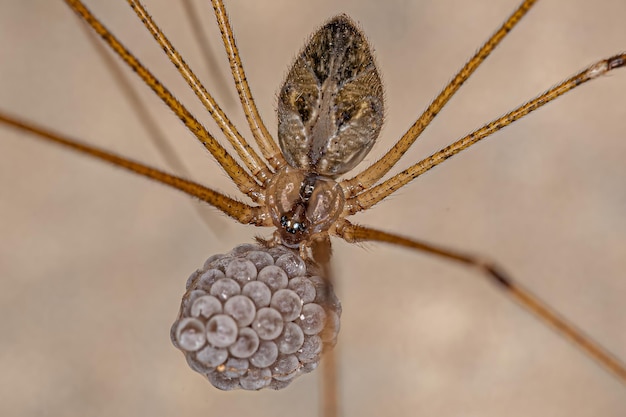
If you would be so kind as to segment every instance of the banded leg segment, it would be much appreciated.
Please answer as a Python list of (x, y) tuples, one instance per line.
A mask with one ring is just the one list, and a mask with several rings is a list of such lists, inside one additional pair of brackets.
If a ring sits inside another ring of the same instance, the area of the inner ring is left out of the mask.
[(320, 390), (322, 399), (321, 404), (320, 417), (341, 417), (339, 395), (338, 372), (338, 348), (336, 345), (334, 348), (324, 352), (321, 367), (322, 367), (321, 386)]
[(95, 147), (54, 133), (43, 128), (7, 115), (0, 112), (0, 123), (16, 128), (34, 135), (40, 139), (57, 144), (81, 153), (107, 162), (153, 180), (177, 189), (191, 196), (206, 202), (239, 222), (245, 224), (251, 224), (259, 226), (271, 226), (272, 224), (265, 207), (251, 206), (194, 182), (167, 173), (132, 160), (125, 158)]
[(235, 99), (227, 85), (230, 80), (224, 73), (219, 65), (218, 59), (213, 49), (215, 46), (214, 40), (208, 38), (204, 31), (204, 23), (201, 18), (203, 16), (197, 8), (193, 0), (182, 0), (182, 7), (186, 16), (186, 20), (189, 24), (190, 30), (201, 53), (206, 67), (211, 75), (215, 88), (221, 98), (223, 106), (227, 109), (232, 109), (235, 105)]
[(263, 155), (273, 169), (277, 170), (285, 165), (285, 161), (281, 151), (277, 144), (268, 131), (259, 113), (251, 93), (235, 41), (230, 23), (222, 0), (211, 0), (224, 45), (230, 64), (231, 72), (233, 76), (240, 101), (253, 136)]
[(380, 180), (401, 158), (457, 91), (523, 17), (524, 17), (537, 0), (525, 0), (518, 8), (475, 54), (444, 88), (418, 119), (392, 148), (380, 159), (363, 171), (351, 179), (345, 181), (341, 184), (347, 197), (353, 196), (370, 187)]
[(536, 98), (522, 105), (503, 116), (491, 122), (412, 166), (378, 185), (371, 188), (352, 198), (348, 199), (343, 215), (350, 215), (369, 208), (381, 201), (414, 179), (458, 153), (534, 111), (564, 94), (585, 83), (601, 76), (612, 70), (626, 66), (626, 52), (598, 62), (589, 67), (545, 92)]
[(238, 155), (255, 178), (263, 185), (269, 179), (270, 173), (265, 163), (242, 136), (195, 74), (141, 4), (136, 0), (128, 0), (129, 4), (145, 26), (168, 56), (171, 61), (212, 117), (233, 147)]
[[(137, 86), (131, 82), (130, 78), (123, 70), (122, 64), (115, 58), (92, 30), (85, 25), (81, 24), (81, 29), (85, 30), (85, 35), (104, 64), (108, 68), (109, 72), (120, 91), (128, 101), (139, 123), (147, 133), (149, 138), (171, 171), (183, 177), (191, 177), (189, 171), (178, 153), (176, 148), (172, 146), (165, 133), (159, 125), (159, 121), (151, 114), (147, 106), (138, 93)], [(214, 217), (206, 215), (202, 210), (201, 206), (194, 201), (189, 201), (201, 220), (214, 235), (217, 233)]]
[(353, 224), (345, 220), (340, 220), (337, 224), (334, 234), (351, 243), (370, 241), (389, 243), (422, 252), (433, 254), (443, 258), (455, 261), (478, 270), (490, 281), (521, 305), (525, 310), (531, 313), (571, 342), (587, 355), (599, 363), (622, 382), (626, 384), (626, 364), (619, 359), (551, 308), (530, 291), (514, 281), (497, 266), (489, 260), (439, 247), (428, 243), (407, 238), (374, 229)]
[(254, 201), (262, 201), (265, 197), (260, 186), (251, 175), (242, 168), (237, 162), (206, 129), (171, 93), (168, 89), (159, 82), (150, 71), (137, 60), (120, 42), (85, 6), (80, 0), (65, 0), (68, 5), (88, 24), (92, 27), (97, 34), (124, 60), (179, 118), (214, 157), (237, 186), (241, 192), (249, 196)]
[(127, 100), (134, 112), (139, 123), (145, 130), (149, 138), (168, 167), (179, 175), (190, 176), (188, 171), (184, 163), (173, 146), (168, 141), (165, 133), (159, 126), (158, 120), (152, 116), (145, 102), (143, 101), (134, 85), (124, 72), (120, 62), (112, 56), (97, 36), (89, 27), (81, 24), (81, 29), (83, 29), (87, 38), (111, 75), (119, 90)]

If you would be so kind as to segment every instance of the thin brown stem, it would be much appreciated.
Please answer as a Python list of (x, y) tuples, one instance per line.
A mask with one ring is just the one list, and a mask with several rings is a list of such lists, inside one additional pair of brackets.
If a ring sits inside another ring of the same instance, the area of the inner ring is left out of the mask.
[(262, 185), (269, 179), (270, 172), (265, 163), (246, 141), (203, 85), (189, 66), (161, 30), (138, 0), (127, 0), (129, 4), (177, 69), (180, 74), (190, 87), (212, 117), (233, 147), (238, 155), (253, 175)]
[(340, 415), (339, 406), (339, 391), (337, 377), (338, 368), (337, 359), (337, 346), (325, 352), (321, 364), (322, 368), (321, 383), (321, 402), (320, 417), (337, 417)]
[[(338, 360), (339, 354), (337, 346), (324, 349), (321, 365), (322, 369), (321, 379), (320, 400), (320, 417), (337, 417), (341, 415), (341, 409), (339, 375)], [(321, 276), (325, 278), (327, 286), (335, 287), (335, 277), (332, 266), (330, 262), (332, 251), (330, 236), (324, 232), (310, 241), (309, 244), (311, 259), (321, 267)], [(334, 326), (339, 324), (331, 321), (327, 323), (326, 332), (334, 333), (338, 330)], [(326, 307), (327, 311), (327, 317), (332, 317), (334, 314), (329, 313), (332, 309)]]
[(414, 179), (458, 153), (536, 110), (549, 102), (587, 82), (606, 74), (612, 70), (626, 66), (626, 54), (620, 54), (610, 58), (599, 61), (582, 71), (545, 92), (536, 98), (520, 106), (503, 116), (487, 124), (475, 131), (378, 185), (369, 189), (358, 195), (348, 200), (343, 215), (353, 214), (371, 207), (384, 199)]
[(362, 226), (352, 224), (345, 219), (338, 222), (335, 234), (350, 243), (370, 241), (384, 242), (439, 256), (474, 268), (481, 272), (485, 277), (517, 302), (527, 311), (554, 329), (561, 335), (567, 339), (587, 355), (598, 362), (622, 382), (626, 384), (626, 364), (619, 359), (575, 326), (531, 292), (513, 280), (491, 261), (478, 257), (454, 251), (424, 242), (411, 239)]
[(234, 38), (231, 26), (223, 4), (222, 0), (211, 0), (224, 45), (230, 64), (231, 71), (239, 97), (247, 120), (255, 140), (265, 158), (273, 169), (277, 170), (285, 165), (285, 161), (277, 144), (267, 129), (259, 113), (251, 93), (246, 77), (245, 73)]
[(57, 144), (81, 153), (109, 163), (179, 190), (189, 195), (204, 201), (241, 223), (262, 226), (268, 226), (272, 224), (264, 207), (251, 206), (196, 183), (167, 173), (132, 160), (114, 154), (109, 152), (67, 137), (62, 136), (41, 127), (19, 119), (0, 112), (0, 123), (16, 128), (34, 135), (40, 139)]
[(444, 88), (417, 120), (394, 146), (381, 158), (369, 167), (351, 179), (345, 181), (341, 184), (348, 198), (370, 187), (380, 180), (400, 159), (404, 155), (425, 129), (437, 115), (450, 99), (506, 36), (527, 13), (537, 0), (525, 0), (509, 17), (503, 24), (485, 43)]
[(141, 64), (135, 56), (127, 50), (124, 46), (85, 6), (80, 0), (65, 0), (68, 5), (88, 24), (92, 27), (97, 34), (124, 60), (178, 117), (214, 157), (237, 186), (241, 192), (249, 196), (255, 201), (263, 201), (264, 195), (260, 186), (250, 174), (244, 170), (207, 130), (171, 93), (166, 87), (161, 84), (147, 68)]

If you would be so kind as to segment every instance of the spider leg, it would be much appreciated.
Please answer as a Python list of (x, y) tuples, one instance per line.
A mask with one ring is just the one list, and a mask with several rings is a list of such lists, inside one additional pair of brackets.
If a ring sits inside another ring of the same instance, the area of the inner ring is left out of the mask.
[[(321, 375), (320, 380), (321, 384), (320, 391), (320, 416), (325, 417), (337, 417), (342, 415), (340, 401), (338, 360), (339, 354), (337, 345), (330, 349), (324, 349), (321, 364)], [(330, 237), (326, 232), (312, 239), (309, 243), (311, 257), (322, 269), (322, 275), (332, 287), (335, 283), (333, 269), (330, 262), (332, 251)], [(327, 322), (325, 332), (335, 333), (338, 330), (339, 322), (334, 323), (332, 320)], [(334, 315), (327, 308), (327, 317), (331, 317)]]
[(166, 134), (159, 127), (158, 120), (152, 116), (131, 81), (122, 70), (123, 69), (100, 41), (100, 39), (85, 25), (80, 24), (85, 33), (85, 36), (89, 41), (102, 60), (118, 87), (128, 101), (136, 115), (139, 122), (146, 130), (150, 139), (168, 166), (175, 172), (185, 176), (190, 176), (181, 158), (177, 155), (176, 148), (170, 144), (167, 140)]
[(402, 157), (457, 91), (532, 7), (537, 0), (525, 0), (490, 38), (484, 44), (444, 88), (397, 143), (381, 158), (356, 176), (341, 183), (347, 198), (353, 196), (370, 187), (380, 180)]
[(128, 3), (168, 56), (179, 72), (210, 114), (253, 176), (263, 185), (269, 179), (270, 173), (266, 164), (237, 130), (233, 124), (191, 69), (141, 4), (136, 0), (128, 0)]
[(58, 144), (78, 152), (110, 163), (114, 165), (169, 186), (204, 201), (243, 224), (253, 224), (259, 226), (270, 226), (269, 216), (263, 206), (251, 206), (196, 183), (167, 173), (98, 148), (57, 134), (35, 125), (12, 117), (0, 112), (0, 122), (10, 126), (34, 135), (40, 139)]
[(337, 345), (333, 348), (325, 352), (321, 363), (322, 371), (321, 381), (322, 383), (321, 390), (322, 406), (319, 414), (324, 417), (337, 417), (341, 415), (339, 408), (339, 397), (338, 382)]
[(204, 23), (201, 18), (203, 15), (197, 8), (192, 0), (182, 0), (182, 6), (189, 24), (191, 33), (193, 34), (198, 48), (203, 58), (204, 63), (214, 82), (215, 88), (222, 100), (223, 106), (227, 109), (232, 109), (235, 104), (235, 99), (231, 92), (227, 87), (228, 79), (221, 69), (218, 62), (217, 57), (212, 48), (214, 39), (209, 39), (204, 32)]
[(577, 74), (555, 86), (534, 99), (527, 102), (501, 117), (488, 123), (484, 126), (408, 168), (400, 173), (352, 198), (348, 199), (344, 213), (353, 214), (371, 207), (427, 171), (488, 136), (509, 125), (557, 98), (589, 81), (597, 78), (612, 70), (626, 66), (626, 52), (597, 62)]
[(231, 156), (207, 130), (172, 94), (169, 90), (158, 81), (150, 71), (137, 60), (123, 45), (84, 5), (80, 0), (66, 0), (67, 4), (87, 23), (91, 26), (116, 53), (124, 60), (179, 118), (214, 157), (238, 187), (240, 191), (249, 196), (255, 201), (261, 201), (265, 198), (261, 187), (255, 179), (239, 165), (235, 159)]
[[(141, 98), (135, 86), (122, 70), (119, 62), (114, 58), (87, 25), (80, 25), (85, 32), (85, 36), (89, 40), (109, 71), (120, 91), (128, 101), (136, 115), (137, 119), (147, 132), (149, 140), (153, 143), (155, 147), (169, 168), (175, 173), (184, 177), (191, 177), (187, 167), (178, 154), (176, 148), (171, 145), (167, 138), (165, 133), (159, 126), (158, 120), (152, 116), (146, 104)], [(191, 201), (192, 206), (197, 213), (202, 222), (206, 225), (208, 229), (217, 235), (217, 224), (214, 217), (207, 217), (200, 206), (197, 201)]]
[(353, 224), (343, 219), (338, 221), (333, 234), (351, 243), (370, 241), (389, 243), (422, 252), (426, 252), (444, 258), (455, 261), (478, 270), (492, 283), (512, 298), (526, 310), (551, 327), (564, 337), (570, 341), (582, 351), (602, 365), (622, 382), (626, 384), (626, 364), (612, 354), (550, 307), (530, 291), (514, 281), (494, 263), (487, 259), (451, 250), (424, 242)]
[(277, 170), (285, 165), (285, 161), (281, 151), (267, 129), (259, 113), (251, 93), (235, 41), (230, 23), (222, 0), (212, 0), (213, 7), (224, 45), (230, 64), (231, 72), (233, 76), (240, 101), (251, 131), (257, 144), (263, 155), (273, 169)]

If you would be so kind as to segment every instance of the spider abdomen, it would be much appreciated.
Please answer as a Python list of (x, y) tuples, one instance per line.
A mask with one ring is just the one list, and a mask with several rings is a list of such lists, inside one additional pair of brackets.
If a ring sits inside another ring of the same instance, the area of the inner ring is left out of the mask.
[(314, 34), (292, 66), (279, 95), (278, 106), (278, 139), (285, 158), (292, 167), (334, 178), (354, 168), (371, 149), (382, 127), (384, 106), (382, 84), (365, 36), (347, 15), (339, 15), (328, 22)]

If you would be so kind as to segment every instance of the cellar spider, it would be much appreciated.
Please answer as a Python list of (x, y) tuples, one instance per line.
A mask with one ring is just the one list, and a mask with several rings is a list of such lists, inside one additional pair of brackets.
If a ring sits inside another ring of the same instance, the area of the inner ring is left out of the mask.
[[(175, 197), (138, 179), (124, 181), (126, 174), (51, 148), (12, 139), (1, 141), (3, 194), (12, 201), (3, 200), (3, 330), (16, 336), (3, 343), (2, 405), (14, 414), (102, 411), (103, 415), (147, 412), (178, 415), (209, 410), (234, 417), (262, 409), (264, 415), (287, 413), (294, 404), (314, 416), (315, 399), (305, 394), (316, 386), (314, 376), (302, 378), (286, 391), (260, 394), (216, 392), (186, 368), (168, 342), (166, 328), (176, 308), (185, 274), (210, 254), (223, 251), (250, 238), (249, 228), (228, 227), (228, 235), (209, 239), (184, 200), (175, 208)], [(624, 358), (622, 299), (623, 287), (623, 197), (618, 186), (624, 177), (622, 133), (624, 80), (619, 74), (584, 87), (430, 173), (391, 201), (358, 218), (360, 222), (487, 255), (505, 265), (512, 274)], [(365, 257), (360, 249), (336, 244), (335, 264), (344, 311), (340, 345), (345, 415), (416, 415), (503, 414), (619, 415), (625, 408), (623, 387), (570, 346), (462, 268), (379, 245)], [(267, 10), (268, 21), (254, 31), (267, 30), (263, 42), (286, 42), (280, 59), (257, 44), (258, 32), (245, 47), (246, 28), (260, 19), (259, 11), (228, 5), (256, 97), (271, 97), (303, 39), (327, 18), (343, 10), (361, 23), (373, 42), (388, 96), (388, 122), (377, 145), (364, 164), (375, 161), (472, 52), (516, 4), (472, 6), (439, 2), (422, 7), (389, 7), (359, 13), (342, 4), (330, 9), (316, 4), (299, 12), (304, 22), (284, 28), (270, 19), (299, 9)], [(542, 2), (469, 82), (405, 159), (411, 161), (426, 155), (587, 64), (623, 49), (622, 5), (597, 3), (592, 6)], [(101, 146), (115, 148), (117, 138), (124, 153), (159, 164), (149, 145), (138, 144), (133, 126), (110, 132), (121, 109), (112, 83), (96, 94), (92, 72), (78, 89), (76, 77), (85, 68), (68, 64), (73, 57), (89, 63), (74, 22), (62, 4), (46, 5), (39, 23), (2, 13), (17, 29), (38, 33), (36, 44), (51, 42), (68, 59), (46, 57), (45, 47), (35, 63), (24, 39), (1, 37), (30, 55), (10, 60), (33, 68), (2, 67), (24, 77), (22, 85), (2, 71), (2, 106), (76, 137), (90, 139), (97, 130)], [(394, 285), (381, 300), (381, 263), (394, 264)], [(69, 110), (70, 98), (48, 100), (40, 88), (48, 80), (50, 92), (72, 91), (81, 104)], [(218, 189), (233, 191), (216, 169), (198, 177)], [(120, 27), (135, 27), (129, 37), (146, 36), (122, 4)], [(407, 50), (423, 53), (418, 68), (403, 69)], [(388, 312), (373, 314), (362, 309), (378, 299)], [(271, 100), (256, 99), (267, 106), (262, 112), (269, 126), (272, 115)], [(148, 4), (160, 23), (171, 14)], [(118, 19), (116, 11), (97, 11), (105, 21)], [(408, 355), (409, 365), (392, 361), (400, 355)], [(512, 76), (529, 86), (506, 85)], [(444, 13), (456, 23), (433, 21)], [(9, 88), (25, 89), (26, 84), (38, 90), (15, 93)], [(176, 146), (190, 146), (188, 138), (176, 139)], [(147, 46), (148, 63), (158, 48)], [(502, 100), (479, 108), (477, 101)], [(105, 102), (106, 93), (114, 96), (114, 105)], [(478, 179), (468, 183), (468, 171)]]

